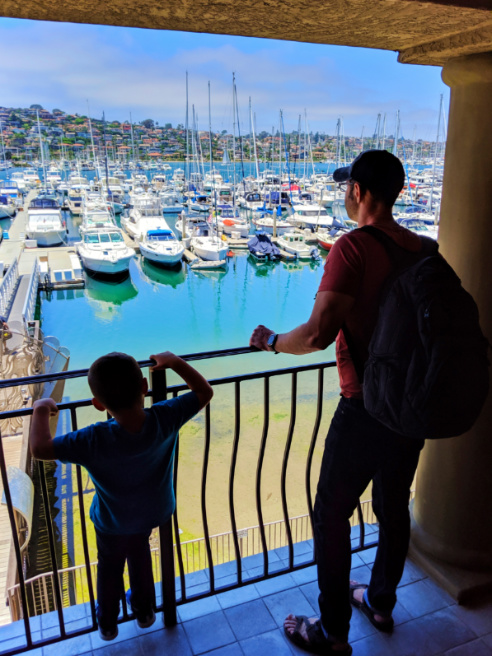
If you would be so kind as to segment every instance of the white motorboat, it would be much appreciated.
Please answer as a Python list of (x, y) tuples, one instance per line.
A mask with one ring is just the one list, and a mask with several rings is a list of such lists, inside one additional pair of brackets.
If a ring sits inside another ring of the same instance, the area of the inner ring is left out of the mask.
[(109, 212), (101, 200), (89, 200), (84, 208), (83, 221), (80, 231), (82, 241), (77, 244), (77, 251), (85, 268), (92, 272), (105, 275), (120, 275), (128, 272), (130, 260), (136, 255), (134, 250), (126, 246), (121, 229), (116, 226)]
[(167, 213), (180, 213), (183, 208), (182, 201), (183, 201), (183, 197), (181, 193), (173, 188), (165, 188), (160, 191), (159, 196), (162, 206), (162, 212), (166, 214)]
[(253, 211), (262, 209), (263, 201), (261, 195), (258, 191), (248, 192), (237, 200), (240, 206)]
[(302, 228), (308, 228), (314, 231), (320, 228), (331, 228), (333, 225), (333, 217), (329, 215), (326, 209), (320, 205), (310, 204), (302, 204), (300, 205), (296, 205), (294, 214), (289, 217), (289, 221), (295, 225)]
[(15, 216), (17, 207), (15, 201), (10, 196), (0, 193), (0, 219), (11, 218)]
[(83, 212), (83, 204), (84, 198), (82, 189), (78, 187), (71, 187), (68, 192), (66, 203), (72, 215), (81, 215)]
[(301, 260), (319, 259), (319, 253), (318, 248), (307, 245), (304, 240), (304, 235), (296, 232), (288, 232), (285, 233), (277, 239), (277, 244), (279, 248), (294, 255)]
[[(217, 227), (227, 235), (232, 237), (232, 233), (235, 233), (235, 238), (241, 238), (249, 236), (250, 227), (248, 221), (240, 217), (238, 208), (229, 205), (223, 206), (217, 206)], [(212, 215), (212, 219), (215, 223), (215, 210)]]
[(159, 198), (151, 194), (132, 194), (131, 198), (133, 207), (129, 212), (129, 217), (121, 217), (121, 224), (123, 228), (130, 236), (138, 241), (142, 240), (149, 230), (164, 229), (169, 228), (162, 214), (162, 208)]
[(32, 200), (28, 209), (28, 217), (26, 225), (26, 233), (28, 238), (37, 241), (37, 245), (41, 247), (45, 247), (57, 245), (63, 243), (66, 231), (63, 221), (60, 207), (58, 203), (54, 198), (47, 196), (38, 196)]
[(414, 232), (420, 236), (424, 236), (429, 237), (435, 240), (439, 239), (438, 238), (438, 226), (430, 224), (422, 220), (417, 215), (408, 217), (396, 219), (398, 224), (403, 226), (408, 229)]
[(293, 227), (288, 221), (269, 215), (268, 215), (257, 218), (253, 218), (252, 221), (258, 231), (262, 231), (273, 236), (275, 227), (276, 236), (282, 235), (287, 232), (292, 231)]
[(15, 182), (20, 193), (23, 194), (27, 191), (27, 187), (23, 172), (15, 171), (10, 176), (11, 181)]
[(210, 202), (210, 198), (205, 195), (200, 195), (196, 194), (191, 198), (188, 199), (187, 204), (188, 208), (193, 211), (198, 212), (209, 212), (211, 207)]
[(141, 253), (144, 258), (152, 262), (163, 266), (172, 267), (180, 263), (185, 249), (183, 243), (178, 241), (173, 232), (168, 228), (160, 228), (162, 229), (149, 230), (144, 237), (139, 243)]
[(191, 248), (196, 255), (202, 259), (208, 261), (225, 261), (229, 247), (228, 242), (218, 236), (205, 221), (194, 226), (191, 238)]
[(32, 168), (26, 168), (23, 172), (23, 178), (25, 182), (27, 188), (33, 188), (39, 185), (40, 181), (38, 173), (36, 169)]

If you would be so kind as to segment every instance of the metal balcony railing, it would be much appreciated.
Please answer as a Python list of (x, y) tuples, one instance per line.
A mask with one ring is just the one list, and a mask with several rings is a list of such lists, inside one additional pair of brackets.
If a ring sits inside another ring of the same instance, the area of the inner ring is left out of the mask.
[[(181, 541), (177, 511), (171, 521), (158, 529), (159, 548), (153, 550), (155, 580), (160, 583), (160, 601), (157, 610), (163, 612), (166, 626), (176, 625), (176, 606), (197, 599), (213, 595), (309, 566), (315, 562), (313, 553), (296, 562), (294, 545), (311, 540), (313, 509), (311, 470), (324, 409), (324, 387), (325, 373), (336, 365), (332, 362), (224, 377), (210, 381), (213, 387), (233, 386), (233, 435), (226, 504), (232, 531), (216, 535), (210, 535), (208, 515), (207, 492), (209, 484), (209, 463), (212, 441), (211, 405), (204, 409), (204, 446), (201, 464), (200, 501), (203, 536), (200, 540)], [(91, 562), (87, 531), (82, 469), (75, 465), (80, 527), (84, 559), (84, 565), (60, 569), (56, 558), (55, 535), (44, 463), (37, 463), (45, 516), (51, 566), (51, 571), (26, 581), (24, 567), (16, 526), (16, 518), (9, 487), (3, 443), (0, 439), (0, 470), (10, 522), (17, 567), (17, 583), (8, 591), (12, 612), (24, 622), (25, 644), (3, 652), (11, 655), (87, 633), (97, 629), (94, 587), (95, 563)], [(259, 381), (262, 386), (263, 406), (263, 422), (257, 460), (254, 499), (248, 500), (256, 509), (258, 525), (247, 529), (238, 529), (235, 483), (242, 432), (241, 420), (248, 406), (241, 408), (241, 391), (247, 381)], [(265, 522), (262, 495), (262, 480), (266, 451), (270, 435), (271, 381), (279, 377), (290, 377), (290, 416), (285, 438), (280, 475), (281, 521)], [(306, 372), (317, 375), (316, 389), (310, 392), (316, 407), (305, 463), (304, 484), (308, 513), (301, 517), (290, 518), (287, 492), (288, 468), (297, 416), (298, 378)], [(75, 596), (75, 603), (89, 603), (91, 621), (84, 627), (68, 633), (63, 610), (72, 602), (63, 591), (62, 580), (67, 576), (81, 593)], [(48, 611), (56, 611), (59, 625), (58, 635), (34, 641), (29, 616)], [(88, 369), (0, 381), (0, 388), (65, 380), (87, 376)], [(175, 396), (188, 389), (184, 384), (168, 386), (165, 370), (152, 373), (150, 396), (153, 402), (162, 401), (170, 395)], [(364, 512), (360, 503), (351, 524), (359, 526), (358, 541), (353, 547), (353, 553), (373, 547), (378, 542), (366, 539), (365, 525), (373, 521), (368, 502), (364, 503)], [(188, 362), (251, 353), (250, 347), (181, 356)], [(58, 404), (60, 411), (69, 411), (72, 431), (79, 427), (78, 411), (91, 405), (91, 401), (87, 399)], [(204, 568), (208, 573), (208, 585), (197, 593), (189, 593), (190, 583), (189, 575)], [(280, 547), (286, 552), (286, 565), (282, 568), (270, 566), (269, 552)], [(260, 566), (253, 576), (244, 572), (245, 557), (255, 556), (260, 559)], [(32, 409), (25, 408), (0, 413), (0, 420), (32, 415)], [(218, 581), (218, 568), (227, 564), (233, 565), (234, 577)], [(174, 482), (179, 505), (178, 482), (180, 458), (178, 441), (174, 465)], [(134, 619), (123, 602), (122, 622)], [(151, 361), (143, 361), (138, 364), (143, 368), (151, 366)]]

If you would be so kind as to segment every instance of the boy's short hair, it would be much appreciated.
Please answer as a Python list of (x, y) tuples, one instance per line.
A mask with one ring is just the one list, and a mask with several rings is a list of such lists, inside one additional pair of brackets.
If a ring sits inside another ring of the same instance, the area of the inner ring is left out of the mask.
[(88, 382), (93, 395), (98, 400), (110, 411), (118, 411), (133, 405), (141, 398), (143, 377), (140, 367), (134, 358), (124, 353), (114, 352), (98, 358), (91, 366), (88, 375)]

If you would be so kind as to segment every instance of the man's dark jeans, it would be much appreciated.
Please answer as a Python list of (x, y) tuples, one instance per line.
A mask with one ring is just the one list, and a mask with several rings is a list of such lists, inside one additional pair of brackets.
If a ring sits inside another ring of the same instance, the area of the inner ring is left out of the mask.
[(424, 441), (404, 437), (393, 432), (374, 419), (366, 412), (362, 401), (342, 397), (333, 418), (326, 440), (314, 510), (314, 532), (320, 593), (319, 602), (323, 626), (333, 638), (344, 640), (348, 637), (351, 614), (349, 586), (351, 563), (350, 520), (359, 498), (372, 480), (373, 484), (373, 508), (379, 522), (379, 543), (368, 592), (370, 606), (384, 614), (390, 614), (396, 602), (396, 588), (401, 578), (408, 549), (410, 534), (409, 500), (410, 490)]
[(155, 607), (155, 591), (149, 541), (150, 533), (133, 535), (115, 535), (103, 534), (96, 531), (98, 558), (97, 580), (98, 622), (103, 630), (113, 630), (116, 626), (119, 610), (120, 601), (124, 595), (124, 587), (123, 574), (125, 562), (127, 560), (131, 589), (131, 607), (137, 618), (144, 620)]

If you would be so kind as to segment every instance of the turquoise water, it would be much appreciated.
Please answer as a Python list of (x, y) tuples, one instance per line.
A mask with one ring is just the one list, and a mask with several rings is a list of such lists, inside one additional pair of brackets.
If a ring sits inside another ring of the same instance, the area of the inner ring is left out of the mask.
[[(290, 330), (309, 317), (323, 270), (323, 263), (299, 265), (279, 263), (258, 266), (247, 253), (236, 253), (228, 260), (227, 271), (191, 271), (184, 264), (179, 271), (166, 271), (144, 261), (138, 256), (131, 264), (129, 278), (119, 284), (88, 278), (85, 289), (40, 293), (40, 318), (44, 334), (56, 336), (71, 352), (70, 369), (86, 368), (99, 356), (113, 350), (128, 352), (141, 361), (158, 351), (167, 350), (183, 354), (247, 346), (252, 329), (261, 322), (279, 333)], [(209, 378), (238, 373), (323, 361), (332, 353), (324, 352), (303, 357), (258, 353), (201, 362), (198, 366)]]

